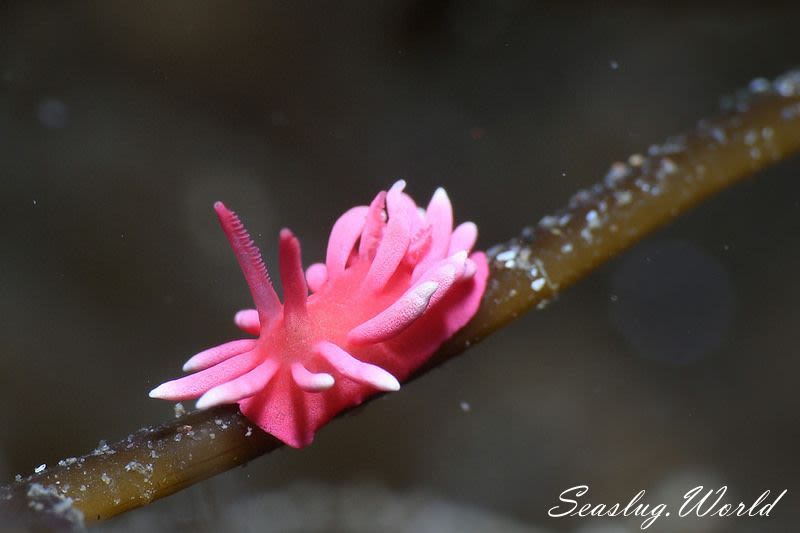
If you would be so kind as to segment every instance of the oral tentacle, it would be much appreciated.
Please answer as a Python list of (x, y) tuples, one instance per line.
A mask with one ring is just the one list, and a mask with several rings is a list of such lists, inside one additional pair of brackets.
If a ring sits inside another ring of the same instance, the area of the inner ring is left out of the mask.
[(237, 378), (253, 369), (261, 360), (257, 350), (252, 350), (228, 359), (214, 366), (184, 377), (167, 382), (157, 387), (150, 392), (150, 397), (176, 401), (197, 398), (212, 388)]
[(253, 395), (265, 387), (271, 380), (277, 372), (279, 365), (276, 361), (268, 359), (251, 370), (235, 379), (212, 388), (203, 394), (196, 403), (196, 409), (207, 409), (218, 405), (237, 402)]
[(243, 331), (257, 336), (260, 332), (260, 324), (258, 312), (254, 309), (244, 309), (237, 312), (234, 317), (234, 323)]
[(183, 366), (183, 372), (195, 372), (209, 368), (233, 357), (253, 349), (256, 345), (256, 339), (242, 339), (228, 342), (223, 344), (200, 352), (190, 358)]

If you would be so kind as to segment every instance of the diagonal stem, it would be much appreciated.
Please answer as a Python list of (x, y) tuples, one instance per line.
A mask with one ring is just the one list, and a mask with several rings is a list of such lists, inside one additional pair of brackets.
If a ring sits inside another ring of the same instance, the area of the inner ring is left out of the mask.
[[(772, 82), (757, 80), (730, 101), (730, 108), (717, 118), (701, 121), (693, 131), (649, 148), (646, 155), (634, 155), (625, 163), (614, 163), (602, 182), (573, 196), (566, 208), (525, 229), (520, 237), (490, 249), (491, 270), (490, 283), (477, 316), (458, 334), (446, 343), (414, 378), (427, 372), (533, 307), (542, 308), (562, 290), (655, 229), (667, 223), (711, 195), (800, 150), (800, 71), (792, 71)], [(89, 521), (104, 519), (151, 502), (280, 447), (282, 443), (251, 425), (234, 406), (224, 406), (205, 411), (191, 413), (159, 426), (144, 428), (111, 446), (102, 446), (84, 457), (67, 459), (48, 469), (0, 489), (0, 509), (30, 498), (32, 484), (55, 488), (59, 495), (70, 498)]]

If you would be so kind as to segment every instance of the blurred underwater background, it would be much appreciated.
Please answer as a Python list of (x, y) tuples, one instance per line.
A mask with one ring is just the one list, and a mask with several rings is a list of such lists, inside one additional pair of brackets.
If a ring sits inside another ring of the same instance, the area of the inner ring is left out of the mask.
[[(273, 271), (277, 269), (277, 234), (282, 227), (291, 227), (302, 241), (305, 264), (320, 260), (335, 217), (402, 177), (419, 201), (444, 185), (454, 203), (457, 219), (478, 223), (481, 249), (508, 239), (565, 203), (572, 193), (601, 179), (609, 166), (717, 112), (720, 98), (762, 76), (770, 78), (800, 64), (797, 36), (800, 3), (700, 2), (657, 7), (633, 2), (422, 1), (332, 2), (114, 2), (4, 2), (0, 8), (0, 334), (0, 474), (4, 480), (122, 437), (141, 426), (172, 418), (173, 406), (147, 398), (150, 388), (176, 375), (188, 355), (234, 337), (233, 313), (249, 304), (248, 290), (210, 206), (218, 198), (240, 213)], [(768, 519), (660, 519), (649, 531), (789, 531), (800, 519), (800, 429), (798, 312), (800, 256), (800, 161), (795, 157), (717, 196), (597, 271), (546, 309), (529, 313), (440, 369), (322, 430), (311, 448), (279, 451), (99, 526), (97, 531), (570, 531), (596, 533), (639, 531), (641, 519), (551, 519), (546, 514), (566, 488), (586, 483), (591, 503), (625, 502), (643, 488), (652, 502), (678, 502), (692, 486), (729, 487), (731, 498), (753, 501), (764, 490), (789, 492)]]

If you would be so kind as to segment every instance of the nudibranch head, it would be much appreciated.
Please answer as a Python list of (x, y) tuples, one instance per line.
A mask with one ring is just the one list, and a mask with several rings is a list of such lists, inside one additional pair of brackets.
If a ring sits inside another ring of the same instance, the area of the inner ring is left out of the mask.
[(165, 383), (151, 391), (150, 396), (174, 401), (198, 398), (197, 407), (201, 409), (225, 403), (238, 403), (243, 414), (257, 426), (295, 448), (310, 444), (317, 430), (342, 410), (359, 404), (378, 391), (396, 391), (410, 374), (422, 365), (444, 341), (465, 325), (477, 310), (489, 276), (486, 256), (481, 252), (471, 252), (477, 237), (476, 225), (468, 221), (454, 228), (452, 208), (445, 190), (437, 189), (426, 209), (419, 208), (404, 191), (405, 181), (398, 181), (387, 191), (380, 192), (369, 206), (357, 206), (344, 213), (333, 226), (324, 263), (313, 264), (303, 273), (299, 240), (287, 229), (280, 231), (279, 266), (284, 292), (283, 304), (275, 293), (262, 257), (236, 214), (219, 202), (213, 205), (250, 288), (255, 308), (239, 311), (233, 320), (243, 330), (258, 338), (235, 340), (196, 354), (182, 368), (193, 374)]

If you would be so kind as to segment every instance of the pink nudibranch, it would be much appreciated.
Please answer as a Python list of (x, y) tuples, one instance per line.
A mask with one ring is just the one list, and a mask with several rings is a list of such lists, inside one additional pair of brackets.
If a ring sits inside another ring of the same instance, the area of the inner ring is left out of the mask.
[(275, 292), (260, 253), (237, 216), (220, 202), (213, 205), (250, 288), (256, 309), (240, 310), (233, 319), (240, 328), (258, 338), (235, 340), (199, 353), (188, 360), (182, 369), (193, 374), (163, 384), (150, 391), (151, 397), (176, 401), (196, 398), (199, 410), (226, 403), (238, 403), (244, 416), (264, 430), (294, 448), (310, 445), (317, 430), (342, 410), (362, 403), (366, 398), (381, 391), (394, 391), (446, 340), (467, 323), (477, 311), (488, 277), (487, 257), (481, 252), (471, 252), (477, 237), (477, 226), (467, 221), (453, 229), (452, 206), (443, 188), (436, 191), (426, 209), (420, 209), (404, 191), (405, 181), (398, 181), (387, 191), (380, 192), (369, 206), (357, 206), (344, 213), (332, 227), (325, 262), (312, 265), (303, 274), (299, 242), (287, 228), (280, 232), (279, 267), (284, 289), (283, 305)]

